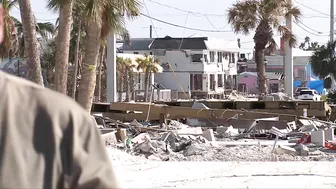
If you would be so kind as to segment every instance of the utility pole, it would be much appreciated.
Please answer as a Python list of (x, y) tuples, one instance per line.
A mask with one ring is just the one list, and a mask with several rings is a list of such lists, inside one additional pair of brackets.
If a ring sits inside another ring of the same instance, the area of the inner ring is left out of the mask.
[[(287, 41), (284, 41), (285, 47), (285, 63), (284, 67), (285, 69), (285, 91), (289, 96), (289, 97), (293, 98), (293, 80), (294, 82), (293, 73), (293, 63), (292, 48), (289, 43), (289, 40), (285, 40)], [(286, 18), (286, 25), (288, 29), (292, 31), (292, 26), (293, 20), (291, 15)], [(292, 3), (292, 0), (289, 0), (289, 3)]]
[(333, 43), (334, 41), (334, 0), (329, 0), (331, 1), (330, 6), (330, 42)]
[[(330, 0), (330, 43), (334, 43), (334, 0)], [(335, 90), (335, 79), (333, 75), (334, 74), (330, 74), (331, 82), (332, 80), (331, 85), (331, 90)], [(334, 53), (333, 51), (333, 55), (334, 57)]]
[(151, 24), (149, 28), (150, 30), (150, 38), (152, 38), (153, 28), (153, 26)]
[(107, 102), (117, 102), (117, 98), (116, 79), (116, 38), (115, 33), (111, 33), (107, 40), (107, 87)]

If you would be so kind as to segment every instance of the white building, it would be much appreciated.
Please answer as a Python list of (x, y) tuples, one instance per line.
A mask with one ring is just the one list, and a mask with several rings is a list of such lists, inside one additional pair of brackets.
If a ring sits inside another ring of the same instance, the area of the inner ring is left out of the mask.
[(216, 39), (209, 39), (204, 37), (198, 38), (178, 38), (164, 37), (166, 38), (146, 39), (132, 39), (130, 45), (124, 44), (122, 49), (124, 53), (143, 54), (148, 54), (153, 55), (160, 60), (161, 65), (163, 68), (163, 72), (155, 74), (155, 81), (157, 84), (161, 84), (165, 87), (180, 92), (198, 91), (220, 93), (224, 91), (224, 83), (227, 76), (235, 76), (237, 73), (237, 64), (239, 48), (236, 41), (227, 41)]

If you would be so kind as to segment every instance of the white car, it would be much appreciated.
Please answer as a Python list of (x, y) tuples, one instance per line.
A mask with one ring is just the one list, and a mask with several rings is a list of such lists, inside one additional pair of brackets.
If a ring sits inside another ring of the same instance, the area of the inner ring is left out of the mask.
[(308, 100), (317, 101), (321, 101), (321, 97), (317, 91), (315, 90), (301, 90), (298, 96), (298, 99), (301, 100)]

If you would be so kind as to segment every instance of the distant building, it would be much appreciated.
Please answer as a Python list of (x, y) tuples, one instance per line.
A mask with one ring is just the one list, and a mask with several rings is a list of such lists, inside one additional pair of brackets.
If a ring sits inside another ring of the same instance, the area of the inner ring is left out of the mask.
[[(293, 68), (294, 80), (303, 83), (308, 81), (311, 75), (311, 71), (307, 69), (309, 64), (309, 60), (313, 52), (311, 51), (304, 51), (300, 49), (293, 49)], [(273, 55), (269, 56), (265, 56), (266, 71), (266, 75), (270, 76), (271, 75), (277, 75), (273, 77), (277, 77), (284, 73), (284, 57), (280, 54), (280, 50)], [(238, 73), (241, 74), (245, 72), (253, 73), (257, 72), (256, 68), (256, 64), (254, 60), (249, 60), (245, 59), (245, 60), (240, 59), (238, 63)], [(274, 92), (276, 87), (276, 82), (272, 82), (272, 86), (268, 86), (270, 91)], [(250, 76), (249, 79), (249, 83), (257, 83), (257, 78)], [(244, 83), (238, 80), (238, 87), (240, 84), (239, 90), (242, 91)], [(278, 85), (279, 90), (283, 88), (282, 83), (280, 78)], [(257, 89), (253, 89), (251, 85), (247, 85), (250, 86), (247, 91), (258, 91)]]
[(187, 93), (190, 91), (200, 91), (208, 93), (220, 93), (224, 91), (225, 85), (225, 81), (231, 79), (234, 84), (237, 73), (237, 65), (239, 50), (238, 45), (236, 41), (228, 41), (217, 39), (209, 39), (205, 37), (185, 38), (173, 38), (168, 36), (164, 38), (139, 38), (131, 39), (130, 45), (124, 44), (121, 50), (125, 53), (142, 54), (156, 55), (154, 56), (159, 59), (163, 68), (163, 72), (161, 73), (155, 74), (155, 82), (162, 85), (166, 88), (177, 90), (181, 95), (183, 92)]

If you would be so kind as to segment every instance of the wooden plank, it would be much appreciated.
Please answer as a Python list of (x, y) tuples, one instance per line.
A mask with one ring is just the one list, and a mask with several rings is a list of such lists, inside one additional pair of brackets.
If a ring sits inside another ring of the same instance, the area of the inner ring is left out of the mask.
[(324, 104), (326, 103), (322, 102), (324, 103), (318, 102), (310, 102), (310, 108), (308, 109), (310, 109), (324, 110)]
[(252, 106), (251, 104), (254, 102), (248, 101), (236, 101), (235, 104), (235, 109), (244, 109), (249, 110), (253, 107)]
[[(277, 113), (281, 114), (294, 115), (299, 116), (303, 116), (303, 110), (283, 109), (258, 109), (253, 111), (260, 112)], [(310, 109), (306, 111), (308, 112), (307, 113), (308, 117), (314, 117), (312, 116), (322, 117), (326, 116), (326, 111), (320, 110), (314, 110)]]
[[(275, 117), (279, 116), (288, 121), (292, 121), (296, 119), (296, 116), (293, 116), (293, 114), (284, 115), (283, 112), (269, 113), (266, 111), (262, 112), (248, 111), (235, 110), (227, 109), (195, 109), (188, 107), (164, 106), (150, 105), (150, 119), (160, 120), (160, 113), (166, 114), (168, 118), (180, 119), (181, 118), (230, 118), (238, 114), (239, 118), (252, 119)], [(129, 113), (125, 115), (125, 120), (129, 120), (130, 117), (141, 120), (145, 120), (147, 115), (146, 113), (149, 109), (149, 105), (141, 103), (114, 103), (110, 107), (116, 110), (140, 111), (144, 113), (140, 114), (138, 113), (133, 114)]]
[[(254, 121), (255, 120), (241, 119), (211, 119), (211, 121), (219, 125), (226, 127), (228, 127), (232, 125), (233, 128), (237, 128), (246, 129), (250, 128), (250, 127)], [(285, 121), (281, 121), (263, 120), (259, 120), (257, 124), (255, 126), (256, 129), (259, 130), (261, 129), (270, 130), (273, 126), (278, 128), (279, 129), (286, 129), (287, 127), (287, 122)]]
[[(112, 104), (111, 102), (110, 109), (113, 110), (131, 111), (149, 112), (148, 111), (148, 110), (156, 112), (160, 112), (161, 107), (165, 106), (163, 105), (153, 105), (155, 104), (149, 105), (149, 103), (129, 103), (117, 102), (113, 102)], [(149, 108), (150, 106), (150, 110)]]
[(279, 104), (281, 104), (277, 101), (269, 101), (265, 102), (265, 109), (278, 109), (279, 108)]

